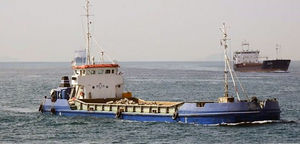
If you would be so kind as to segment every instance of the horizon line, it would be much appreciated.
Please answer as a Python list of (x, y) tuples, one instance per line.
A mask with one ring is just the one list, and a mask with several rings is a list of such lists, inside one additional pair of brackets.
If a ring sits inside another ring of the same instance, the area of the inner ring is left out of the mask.
[[(145, 60), (143, 61), (116, 61), (119, 62), (223, 62), (223, 60), (186, 60), (188, 61), (184, 60), (181, 61), (177, 60), (157, 60), (159, 61), (152, 60), (154, 61), (150, 60)], [(0, 61), (0, 63), (71, 63), (71, 61)], [(292, 60), (291, 58), (291, 61), (300, 61), (300, 60)]]

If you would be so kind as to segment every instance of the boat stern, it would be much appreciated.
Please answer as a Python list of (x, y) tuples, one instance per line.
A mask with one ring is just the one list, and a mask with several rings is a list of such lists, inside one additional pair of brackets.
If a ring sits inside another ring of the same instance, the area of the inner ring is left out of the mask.
[(50, 98), (45, 98), (42, 103), (40, 107), (39, 111), (43, 113), (47, 113), (49, 112), (53, 114), (57, 114), (57, 112), (62, 111), (67, 111), (71, 110), (69, 103), (67, 99), (58, 99), (54, 102), (52, 102)]
[(272, 99), (268, 99), (262, 102), (261, 101), (262, 109), (262, 113), (264, 113), (264, 117), (269, 120), (280, 120), (280, 115), (281, 111), (280, 109), (279, 102), (274, 98)]

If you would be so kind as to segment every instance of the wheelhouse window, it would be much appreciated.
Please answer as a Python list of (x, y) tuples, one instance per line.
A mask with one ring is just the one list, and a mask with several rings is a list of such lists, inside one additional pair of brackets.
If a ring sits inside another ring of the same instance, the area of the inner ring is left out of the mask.
[(98, 70), (98, 74), (103, 74), (103, 70)]
[(114, 74), (114, 69), (113, 70), (112, 68), (111, 73)]
[(110, 70), (108, 68), (106, 71), (105, 69), (105, 74), (110, 74)]

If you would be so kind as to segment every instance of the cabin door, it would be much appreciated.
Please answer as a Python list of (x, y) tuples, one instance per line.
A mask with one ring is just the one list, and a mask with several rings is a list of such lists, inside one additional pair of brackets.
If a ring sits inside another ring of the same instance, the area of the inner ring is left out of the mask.
[(116, 97), (121, 97), (122, 95), (122, 88), (121, 87), (123, 86), (119, 85), (116, 85), (115, 88), (115, 97), (118, 98)]

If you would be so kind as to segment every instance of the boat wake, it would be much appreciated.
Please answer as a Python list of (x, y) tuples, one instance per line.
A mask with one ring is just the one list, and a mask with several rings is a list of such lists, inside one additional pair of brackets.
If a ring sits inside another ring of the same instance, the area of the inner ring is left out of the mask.
[(241, 126), (260, 125), (266, 124), (277, 123), (299, 123), (299, 122), (291, 120), (286, 120), (283, 119), (279, 120), (266, 120), (260, 121), (248, 122), (232, 123), (226, 123), (216, 124), (216, 126)]
[(273, 73), (290, 73), (287, 71), (273, 71)]
[(19, 108), (5, 107), (1, 107), (2, 110), (1, 111), (11, 112), (20, 113), (35, 113), (38, 111), (36, 109), (24, 108)]

